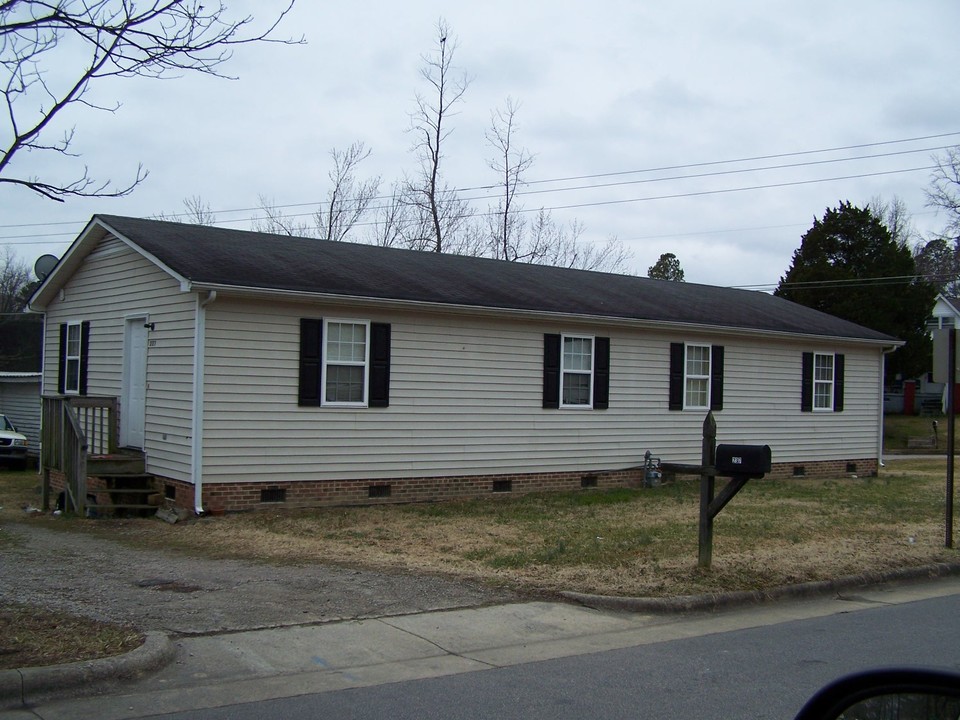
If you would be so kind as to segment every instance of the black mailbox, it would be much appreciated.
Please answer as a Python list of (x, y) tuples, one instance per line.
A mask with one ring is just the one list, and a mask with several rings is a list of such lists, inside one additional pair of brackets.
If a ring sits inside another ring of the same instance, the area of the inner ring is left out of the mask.
[(721, 444), (716, 447), (716, 472), (719, 476), (760, 478), (771, 471), (771, 451), (769, 445), (725, 445)]

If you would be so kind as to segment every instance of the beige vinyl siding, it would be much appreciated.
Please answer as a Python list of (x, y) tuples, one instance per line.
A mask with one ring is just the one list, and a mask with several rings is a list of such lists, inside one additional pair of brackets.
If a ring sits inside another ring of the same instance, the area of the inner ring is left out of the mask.
[[(613, 469), (641, 465), (646, 449), (668, 462), (698, 462), (704, 411), (668, 411), (669, 342), (725, 345), (725, 409), (717, 414), (720, 442), (771, 444), (775, 463), (874, 457), (877, 449), (880, 349), (748, 339), (731, 335), (691, 335), (579, 323), (537, 322), (426, 313), (414, 314), (375, 310), (358, 312), (310, 305), (256, 303), (222, 297), (207, 307), (204, 449), (205, 483), (270, 480), (367, 479), (470, 474)], [(303, 317), (369, 320), (392, 325), (390, 403), (388, 408), (297, 407), (299, 319)], [(611, 337), (610, 409), (542, 409), (543, 333), (585, 334)], [(841, 413), (800, 413), (802, 352), (844, 352), (846, 357), (845, 410)]]
[(57, 394), (59, 327), (61, 323), (86, 320), (91, 322), (88, 375), (88, 395), (120, 397), (123, 379), (123, 354), (125, 318), (145, 314), (156, 327), (148, 336), (145, 442), (148, 472), (186, 481), (190, 480), (190, 460), (193, 354), (196, 295), (182, 292), (175, 279), (120, 241), (109, 237), (98, 245), (64, 287), (62, 297), (50, 303), (47, 312), (44, 393)]

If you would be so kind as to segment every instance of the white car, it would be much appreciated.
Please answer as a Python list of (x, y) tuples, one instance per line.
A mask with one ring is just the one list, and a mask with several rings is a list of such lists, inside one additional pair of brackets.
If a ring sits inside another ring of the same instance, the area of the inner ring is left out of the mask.
[(5, 415), (0, 414), (0, 463), (7, 463), (16, 468), (23, 469), (26, 465), (29, 442), (25, 435), (21, 434)]

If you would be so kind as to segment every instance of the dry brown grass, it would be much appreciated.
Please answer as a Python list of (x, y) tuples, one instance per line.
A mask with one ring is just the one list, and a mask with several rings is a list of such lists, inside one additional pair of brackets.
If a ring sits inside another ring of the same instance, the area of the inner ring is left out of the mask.
[(189, 553), (294, 564), (329, 563), (389, 570), (448, 574), (547, 594), (563, 590), (630, 596), (660, 596), (768, 588), (783, 584), (828, 579), (844, 575), (959, 560), (957, 550), (944, 548), (944, 460), (896, 461), (877, 478), (795, 479), (780, 481), (751, 481), (716, 519), (712, 569), (697, 568), (698, 480), (690, 477), (657, 489), (581, 492), (420, 505), (268, 511), (202, 519), (172, 526), (153, 520), (42, 520), (78, 530), (102, 533), (131, 544), (178, 549)]
[(142, 645), (144, 638), (142, 634), (133, 628), (113, 625), (71, 615), (18, 605), (1, 605), (0, 610), (0, 669), (32, 667), (108, 657), (130, 651)]
[(564, 590), (631, 596), (660, 596), (766, 588), (857, 573), (960, 560), (956, 550), (944, 548), (944, 461), (910, 461), (895, 463), (878, 478), (795, 479), (782, 481), (751, 481), (716, 519), (713, 567), (707, 571), (697, 568), (698, 481), (691, 477), (657, 489), (582, 492), (421, 505), (267, 511), (204, 519), (172, 526), (152, 520), (68, 520), (69, 528), (102, 533), (133, 544), (177, 549), (191, 553), (295, 564), (330, 563), (389, 570), (446, 574), (546, 593)]

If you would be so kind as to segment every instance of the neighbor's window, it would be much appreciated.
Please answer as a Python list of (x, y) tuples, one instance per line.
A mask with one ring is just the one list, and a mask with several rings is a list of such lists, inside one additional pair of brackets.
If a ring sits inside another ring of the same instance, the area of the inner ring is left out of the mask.
[(80, 393), (81, 347), (82, 342), (81, 323), (74, 323), (67, 323), (66, 332), (66, 340), (64, 350), (64, 366), (65, 370), (64, 393)]
[(814, 374), (813, 381), (814, 397), (813, 410), (832, 410), (834, 397), (834, 354), (814, 354)]
[(685, 376), (684, 389), (685, 387), (684, 405), (685, 409), (705, 409), (709, 407), (710, 395), (710, 377), (711, 345), (690, 345), (686, 346)]
[(324, 339), (325, 347), (323, 355), (322, 383), (325, 404), (366, 405), (368, 352), (368, 322), (324, 321)]
[(561, 406), (584, 407), (592, 407), (593, 367), (593, 337), (563, 336), (562, 342), (561, 365), (562, 390), (561, 399)]

